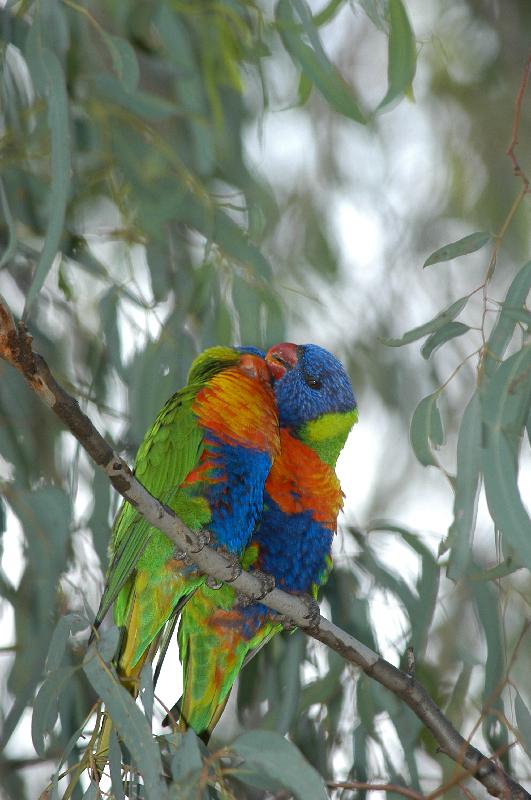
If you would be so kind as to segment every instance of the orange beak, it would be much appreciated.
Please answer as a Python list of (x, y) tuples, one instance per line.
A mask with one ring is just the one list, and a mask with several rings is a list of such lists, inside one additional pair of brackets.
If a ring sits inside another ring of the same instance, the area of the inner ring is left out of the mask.
[(286, 372), (294, 367), (298, 362), (298, 350), (297, 345), (290, 343), (281, 343), (271, 347), (266, 354), (265, 359), (271, 374), (275, 380), (281, 378)]

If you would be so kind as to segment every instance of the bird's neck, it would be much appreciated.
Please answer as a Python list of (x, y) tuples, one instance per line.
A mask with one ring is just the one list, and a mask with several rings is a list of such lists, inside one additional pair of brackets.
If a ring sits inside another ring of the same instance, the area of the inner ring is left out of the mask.
[(318, 418), (306, 423), (297, 430), (297, 438), (312, 448), (322, 460), (330, 466), (334, 467), (351, 429), (358, 419), (357, 408), (350, 411), (324, 414)]

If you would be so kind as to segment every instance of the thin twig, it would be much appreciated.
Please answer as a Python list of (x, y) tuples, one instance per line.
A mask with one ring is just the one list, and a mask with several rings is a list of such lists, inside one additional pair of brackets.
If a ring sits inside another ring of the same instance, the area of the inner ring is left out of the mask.
[(519, 132), (522, 104), (528, 82), (531, 69), (531, 52), (527, 57), (521, 81), (515, 100), (515, 107), (512, 130), (512, 138), (506, 152), (512, 162), (514, 174), (522, 179), (525, 191), (526, 193), (529, 188), (529, 180), (521, 168), (515, 156), (515, 149), (519, 142)]
[(425, 796), (409, 788), (397, 784), (379, 783), (374, 783), (358, 781), (347, 781), (343, 782), (327, 782), (326, 786), (330, 789), (348, 789), (366, 791), (382, 791), (395, 793), (411, 800), (426, 800)]

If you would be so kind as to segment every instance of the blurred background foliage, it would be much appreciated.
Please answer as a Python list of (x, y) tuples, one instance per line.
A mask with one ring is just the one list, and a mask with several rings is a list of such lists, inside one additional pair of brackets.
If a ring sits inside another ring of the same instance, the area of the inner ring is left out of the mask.
[[(527, 678), (529, 601), (531, 460), (523, 429), (529, 422), (529, 246), (529, 201), (515, 202), (522, 186), (505, 151), (511, 140), (515, 99), (528, 55), (531, 5), (522, 0), (338, 0), (256, 0), (132, 0), (4, 0), (0, 2), (1, 56), (0, 95), (0, 290), (17, 316), (24, 315), (38, 349), (101, 431), (130, 459), (162, 402), (183, 382), (194, 354), (213, 343), (270, 344), (280, 340), (315, 341), (334, 351), (347, 365), (359, 400), (360, 421), (339, 464), (347, 505), (335, 549), (335, 570), (323, 593), (323, 608), (335, 622), (398, 665), (413, 644), (418, 675), (461, 733), (500, 758), (516, 778), (531, 786), (531, 694)], [(0, 580), (2, 635), (0, 690), (2, 718), (0, 777), (5, 798), (35, 797), (48, 782), (63, 749), (95, 700), (96, 677), (79, 669), (86, 639), (78, 617), (60, 623), (44, 670), (51, 635), (62, 614), (75, 611), (90, 618), (101, 590), (109, 529), (117, 503), (104, 479), (13, 370), (0, 362), (0, 530), (3, 534)], [(437, 754), (433, 740), (398, 699), (299, 633), (277, 637), (246, 669), (212, 744), (220, 746), (248, 727), (288, 734), (325, 780), (388, 780), (428, 792), (453, 777), (455, 766)], [(292, 777), (275, 775), (296, 796), (306, 796), (316, 777), (275, 739), (236, 739), (233, 751), (249, 758), (249, 748), (289, 759)], [(197, 741), (159, 739), (174, 780), (198, 791), (203, 753)], [(431, 253), (476, 231), (491, 234), (477, 252), (420, 269)], [(427, 322), (481, 285), (495, 260), (497, 266), (487, 287), (408, 340), (434, 335), (423, 346), (395, 347), (405, 331)], [(531, 107), (529, 93), (522, 98), (517, 157), (524, 174), (531, 175)], [(159, 691), (167, 706), (179, 695), (176, 653)], [(234, 796), (259, 796), (213, 762), (211, 784), (231, 781)], [(46, 673), (33, 732), (38, 755), (29, 741), (31, 708)], [(265, 764), (258, 764), (253, 786), (272, 788)], [(444, 797), (462, 797), (459, 788), (447, 787)], [(71, 745), (67, 762), (74, 764), (80, 753)], [(155, 701), (156, 720), (165, 713)]]

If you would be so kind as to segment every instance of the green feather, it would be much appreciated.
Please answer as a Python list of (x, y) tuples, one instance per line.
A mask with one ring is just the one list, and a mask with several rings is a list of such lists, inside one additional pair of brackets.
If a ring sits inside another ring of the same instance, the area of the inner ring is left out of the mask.
[[(191, 498), (187, 490), (178, 488), (189, 472), (197, 466), (202, 450), (202, 432), (192, 411), (192, 404), (196, 395), (216, 373), (239, 361), (240, 354), (231, 348), (214, 347), (200, 354), (190, 368), (188, 385), (176, 393), (167, 401), (141, 443), (136, 458), (133, 473), (151, 494), (172, 508), (189, 527), (196, 531), (209, 523), (210, 515), (206, 502), (199, 498)], [(125, 500), (119, 511), (114, 524), (110, 547), (111, 562), (106, 585), (95, 621), (95, 627), (99, 626), (139, 562), (149, 541), (155, 546), (150, 547), (143, 566), (159, 563), (163, 552), (168, 556), (174, 548), (168, 539), (139, 515), (135, 508)], [(122, 625), (126, 615), (127, 602), (121, 602), (117, 610), (117, 623)]]

